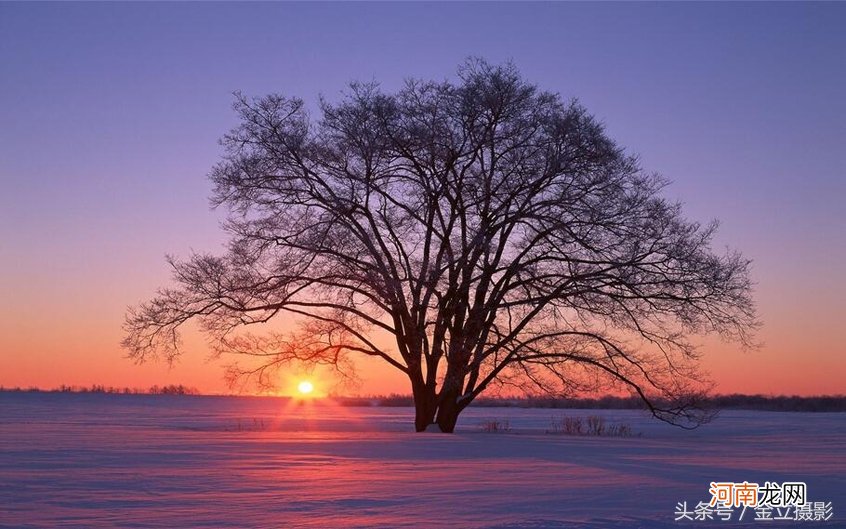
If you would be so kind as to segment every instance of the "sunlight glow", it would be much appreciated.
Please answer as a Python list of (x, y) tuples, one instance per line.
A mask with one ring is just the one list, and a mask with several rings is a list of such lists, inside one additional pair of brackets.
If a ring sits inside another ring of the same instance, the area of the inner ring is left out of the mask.
[(298, 384), (298, 388), (299, 393), (303, 395), (307, 395), (313, 393), (314, 387), (312, 383), (308, 381), (302, 381)]

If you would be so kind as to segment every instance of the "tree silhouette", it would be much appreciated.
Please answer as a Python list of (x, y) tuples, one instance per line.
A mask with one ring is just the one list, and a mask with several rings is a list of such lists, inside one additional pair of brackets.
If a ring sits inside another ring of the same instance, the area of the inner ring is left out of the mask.
[[(302, 100), (275, 95), (251, 100), (236, 94), (240, 124), (222, 139), (227, 154), (211, 173), (214, 205), (228, 207), (231, 241), (225, 256), (194, 255), (186, 260), (170, 259), (178, 286), (127, 312), (125, 346), (138, 361), (160, 354), (171, 360), (181, 352), (178, 329), (189, 320), (198, 319), (218, 351), (254, 357), (249, 367), (234, 367), (230, 375), (251, 377), (265, 384), (288, 363), (344, 365), (357, 354), (380, 358), (407, 376), (414, 397), (418, 432), (434, 422), (445, 432), (453, 431), (459, 413), (492, 384), (514, 384), (553, 392), (624, 387), (643, 398), (655, 416), (684, 426), (702, 420), (692, 400), (702, 389), (689, 336), (712, 332), (747, 345), (756, 323), (748, 273), (749, 262), (736, 253), (718, 255), (709, 247), (716, 224), (701, 226), (682, 217), (680, 206), (661, 197), (664, 179), (644, 172), (636, 161), (606, 136), (601, 125), (580, 106), (526, 82), (512, 65), (495, 65), (471, 59), (460, 68), (457, 82), (408, 81), (397, 93), (383, 93), (376, 84), (353, 84), (339, 103), (320, 102), (320, 120), (311, 120)], [(277, 332), (260, 325), (283, 317), (299, 326), (295, 332)]]

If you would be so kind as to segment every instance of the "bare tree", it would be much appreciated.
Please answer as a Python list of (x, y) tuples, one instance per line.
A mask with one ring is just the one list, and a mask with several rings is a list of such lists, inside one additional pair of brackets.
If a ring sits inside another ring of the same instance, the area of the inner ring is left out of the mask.
[[(683, 425), (700, 420), (689, 399), (699, 391), (695, 349), (686, 337), (712, 332), (747, 345), (756, 323), (748, 273), (749, 262), (736, 253), (716, 255), (709, 246), (716, 224), (701, 226), (682, 217), (680, 206), (661, 197), (664, 179), (644, 172), (634, 157), (624, 153), (582, 107), (527, 83), (513, 66), (470, 60), (460, 68), (457, 82), (408, 81), (396, 94), (383, 93), (376, 84), (354, 84), (339, 103), (320, 102), (321, 119), (311, 120), (302, 100), (275, 95), (252, 100), (236, 95), (241, 124), (222, 139), (227, 155), (211, 172), (214, 205), (229, 207), (231, 243), (225, 256), (197, 255), (171, 262), (179, 288), (162, 290), (155, 299), (128, 312), (124, 345), (137, 360), (160, 354), (171, 360), (181, 352), (178, 330), (187, 320), (198, 319), (219, 352), (252, 356), (258, 362), (232, 372), (267, 382), (280, 367), (293, 363), (340, 365), (356, 355), (376, 356), (408, 376), (416, 407), (416, 430), (436, 422), (444, 433), (453, 431), (459, 413), (492, 384), (529, 384), (548, 391), (625, 388), (640, 396), (657, 417)], [(283, 316), (300, 325), (294, 334), (248, 331)]]

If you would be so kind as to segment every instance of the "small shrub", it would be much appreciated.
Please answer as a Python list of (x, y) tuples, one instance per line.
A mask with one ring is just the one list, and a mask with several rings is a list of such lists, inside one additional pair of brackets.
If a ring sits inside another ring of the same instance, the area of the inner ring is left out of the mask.
[(251, 432), (252, 431), (268, 431), (270, 424), (265, 422), (264, 418), (254, 418), (250, 421), (245, 419), (243, 420), (239, 418), (236, 425), (226, 427), (225, 431)]
[(505, 433), (510, 431), (511, 429), (509, 420), (505, 419), (507, 420), (502, 421), (498, 420), (491, 420), (485, 421), (480, 425), (480, 429), (484, 432), (489, 433)]
[(591, 435), (600, 436), (604, 435), (605, 431), (605, 422), (603, 417), (594, 415), (587, 417), (587, 435)]
[(628, 425), (622, 424), (617, 425), (613, 425), (609, 426), (606, 435), (610, 436), (621, 437), (632, 437), (634, 434), (631, 427)]
[(592, 415), (585, 418), (577, 417), (570, 417), (552, 418), (550, 421), (550, 428), (545, 431), (549, 434), (572, 435), (600, 436), (621, 437), (630, 437), (634, 436), (633, 430), (629, 425), (621, 424), (607, 424), (604, 418), (601, 416)]
[(584, 426), (582, 418), (578, 417), (566, 417), (566, 416), (559, 419), (552, 419), (550, 423), (550, 428), (547, 433), (561, 434), (566, 435), (584, 435)]

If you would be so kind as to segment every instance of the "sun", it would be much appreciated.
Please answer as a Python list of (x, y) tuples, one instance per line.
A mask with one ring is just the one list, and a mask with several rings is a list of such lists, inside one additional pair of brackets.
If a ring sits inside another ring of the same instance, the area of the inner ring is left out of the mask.
[(308, 395), (312, 393), (314, 389), (313, 384), (309, 381), (301, 381), (298, 385), (297, 389), (301, 395)]

